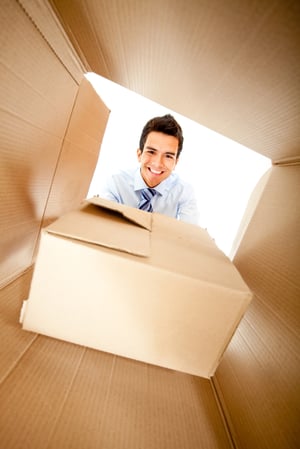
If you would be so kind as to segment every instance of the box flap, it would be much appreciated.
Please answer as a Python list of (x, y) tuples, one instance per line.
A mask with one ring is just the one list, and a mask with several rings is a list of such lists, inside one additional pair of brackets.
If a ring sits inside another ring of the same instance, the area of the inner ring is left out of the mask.
[(95, 197), (84, 202), (80, 209), (71, 212), (64, 215), (46, 228), (47, 232), (65, 237), (122, 251), (139, 256), (150, 257), (150, 234), (152, 215), (145, 212), (106, 200)]
[(134, 223), (150, 231), (152, 230), (152, 215), (146, 212), (138, 210), (138, 209), (131, 207), (112, 201), (98, 197), (93, 197), (87, 200), (87, 202), (96, 205), (100, 207), (114, 211), (118, 213)]

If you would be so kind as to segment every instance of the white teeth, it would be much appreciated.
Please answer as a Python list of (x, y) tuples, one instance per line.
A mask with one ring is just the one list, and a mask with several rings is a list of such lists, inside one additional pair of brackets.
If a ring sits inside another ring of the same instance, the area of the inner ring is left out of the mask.
[(150, 167), (150, 171), (155, 174), (161, 174), (162, 172), (161, 171), (157, 171), (151, 168)]

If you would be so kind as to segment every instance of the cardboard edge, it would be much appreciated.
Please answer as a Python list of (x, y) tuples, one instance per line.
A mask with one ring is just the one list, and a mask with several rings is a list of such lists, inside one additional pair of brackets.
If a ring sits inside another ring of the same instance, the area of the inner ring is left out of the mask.
[(152, 231), (152, 214), (137, 209), (133, 207), (128, 206), (112, 201), (96, 196), (86, 200), (86, 202), (105, 209), (111, 210), (118, 213), (125, 218), (129, 220), (137, 225), (150, 231)]
[(93, 245), (107, 249), (139, 257), (149, 258), (150, 250), (149, 248), (151, 243), (150, 239), (147, 246), (147, 250), (144, 251), (135, 249), (131, 250), (128, 248), (118, 246), (120, 245), (106, 244), (92, 239), (88, 240), (79, 237), (71, 233), (61, 232), (56, 230), (46, 229), (45, 228), (45, 232), (51, 235), (74, 242), (78, 242), (87, 245)]
[[(138, 226), (135, 221), (129, 219), (123, 214), (122, 214), (110, 207), (102, 208), (86, 200), (81, 203), (80, 207), (72, 210), (64, 214), (42, 229), (41, 234), (45, 233), (76, 242), (93, 245), (126, 253), (132, 255), (142, 257), (149, 257), (151, 253), (151, 231), (142, 226)], [(125, 223), (131, 227), (135, 236), (135, 240), (140, 244), (130, 244), (123, 238), (123, 245), (118, 238), (116, 240), (112, 239), (106, 240), (101, 238), (91, 231), (92, 227), (88, 229), (92, 232), (81, 234), (78, 229), (71, 227), (70, 229), (68, 226), (71, 220), (76, 221), (78, 218), (77, 214), (86, 213), (84, 212), (88, 211), (93, 210), (93, 214), (100, 215), (101, 213), (100, 209), (104, 209), (105, 214), (109, 213), (114, 215), (120, 221)], [(152, 220), (151, 214), (148, 214)]]
[(229, 346), (231, 341), (235, 334), (252, 300), (253, 300), (254, 294), (250, 291), (245, 297), (245, 299), (241, 307), (242, 313), (233, 325), (232, 325), (228, 342), (223, 348), (221, 348), (218, 359), (216, 359), (215, 363), (212, 365), (209, 371), (211, 374), (210, 373), (210, 378), (212, 378), (215, 374), (226, 351)]

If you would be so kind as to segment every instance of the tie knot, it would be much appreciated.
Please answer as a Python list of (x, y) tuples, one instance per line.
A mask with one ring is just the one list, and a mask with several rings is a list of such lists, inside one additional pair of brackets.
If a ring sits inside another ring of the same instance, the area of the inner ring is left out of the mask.
[(156, 194), (156, 190), (151, 188), (146, 188), (142, 190), (142, 196), (144, 196), (146, 198), (151, 200), (155, 195)]

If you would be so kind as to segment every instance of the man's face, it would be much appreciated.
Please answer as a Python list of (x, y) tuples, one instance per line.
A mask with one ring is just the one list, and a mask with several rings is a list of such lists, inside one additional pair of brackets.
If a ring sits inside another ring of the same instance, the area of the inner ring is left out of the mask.
[(178, 147), (178, 138), (159, 132), (153, 131), (148, 134), (143, 151), (139, 149), (137, 150), (138, 160), (140, 163), (140, 167), (142, 178), (149, 187), (153, 188), (170, 176), (178, 161), (177, 157)]

